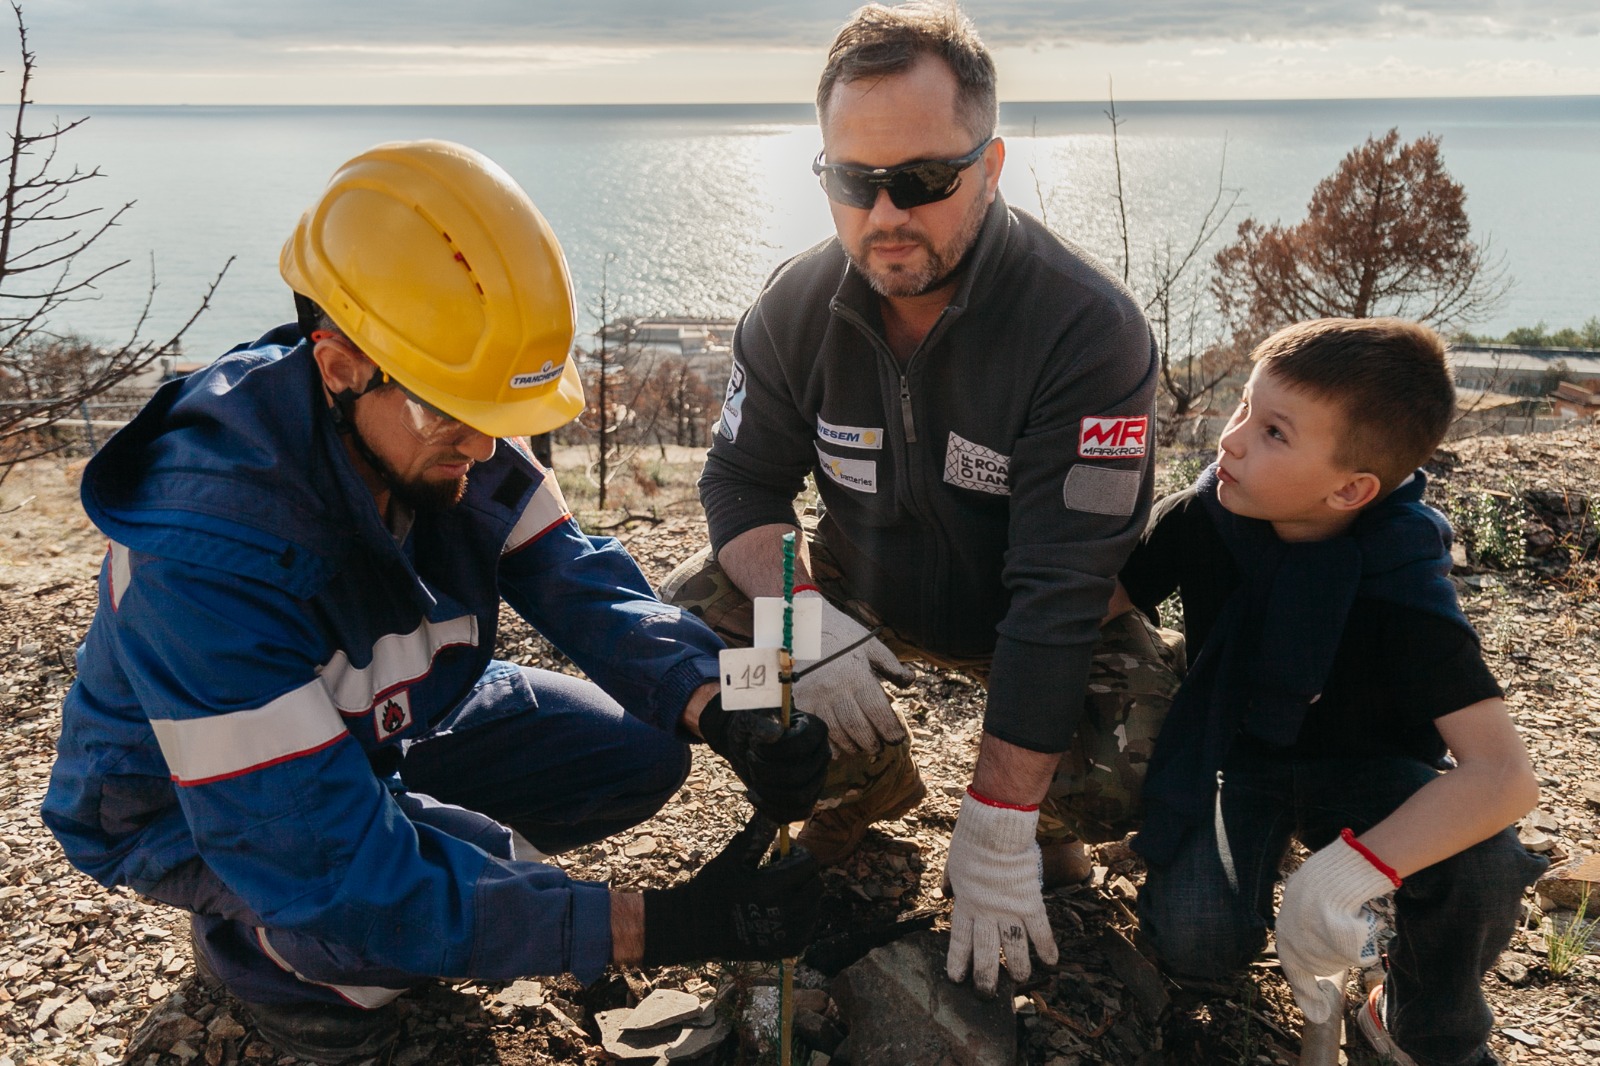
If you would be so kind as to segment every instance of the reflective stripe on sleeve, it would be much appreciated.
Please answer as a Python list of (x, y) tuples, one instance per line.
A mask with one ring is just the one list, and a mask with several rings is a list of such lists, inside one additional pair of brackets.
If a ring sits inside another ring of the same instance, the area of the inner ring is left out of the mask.
[(509, 554), (525, 547), (534, 542), (558, 524), (570, 517), (570, 513), (558, 484), (552, 474), (546, 471), (544, 479), (527, 503), (502, 548), (502, 555)]
[(354, 1006), (370, 1010), (380, 1007), (396, 999), (404, 993), (405, 989), (392, 989), (376, 986), (340, 985), (314, 980), (303, 975), (285, 960), (269, 941), (266, 928), (256, 927), (255, 931), (258, 943), (264, 953), (278, 966), (302, 982), (330, 989)]
[(117, 610), (121, 600), (131, 581), (131, 565), (128, 548), (114, 541), (110, 541), (108, 550), (109, 560), (111, 600), (112, 611)]
[(429, 673), (435, 656), (444, 648), (459, 645), (476, 646), (478, 642), (477, 619), (470, 614), (436, 623), (424, 619), (417, 629), (405, 634), (387, 634), (375, 642), (370, 663), (364, 668), (353, 667), (345, 651), (338, 651), (320, 671), (320, 680), (335, 707), (342, 713), (361, 714), (371, 708), (376, 701), (396, 688), (415, 682)]
[(312, 681), (258, 708), (191, 719), (151, 719), (151, 725), (174, 781), (182, 786), (193, 786), (241, 775), (319, 751), (349, 734), (319, 681)]

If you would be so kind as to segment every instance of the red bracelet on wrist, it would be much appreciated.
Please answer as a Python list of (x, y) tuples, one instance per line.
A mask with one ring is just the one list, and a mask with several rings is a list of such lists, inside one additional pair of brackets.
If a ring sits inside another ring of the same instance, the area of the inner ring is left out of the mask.
[(816, 592), (821, 596), (821, 590), (814, 584), (808, 583), (794, 586), (792, 591), (794, 595), (804, 591), (809, 591)]
[(969, 785), (966, 793), (975, 800), (988, 806), (1027, 813), (1039, 811), (1039, 804), (1025, 805), (1017, 805), (997, 800), (984, 795)]
[(1395, 888), (1401, 887), (1402, 880), (1393, 868), (1389, 866), (1380, 859), (1368, 848), (1357, 840), (1351, 829), (1346, 828), (1341, 831), (1341, 838), (1344, 842), (1361, 855), (1374, 867), (1391, 881)]

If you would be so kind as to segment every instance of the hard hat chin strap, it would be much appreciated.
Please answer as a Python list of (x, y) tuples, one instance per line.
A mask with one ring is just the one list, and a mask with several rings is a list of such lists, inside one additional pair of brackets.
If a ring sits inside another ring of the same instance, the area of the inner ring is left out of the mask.
[[(377, 455), (358, 428), (355, 417), (355, 405), (358, 398), (389, 382), (382, 369), (373, 364), (371, 373), (360, 389), (350, 386), (337, 390), (330, 388), (325, 379), (322, 385), (332, 404), (328, 409), (336, 431), (347, 440), (353, 449), (391, 490), (405, 497), (410, 490), (400, 480), (392, 466)], [(323, 328), (327, 320), (320, 308), (307, 298), (296, 292), (295, 301), (303, 336), (314, 344), (339, 336), (335, 330)]]
[(376, 367), (373, 374), (359, 391), (348, 387), (336, 392), (324, 386), (333, 403), (329, 409), (336, 431), (348, 441), (360, 456), (391, 488), (395, 487), (392, 468), (376, 454), (366, 440), (356, 424), (354, 407), (357, 400), (375, 387), (382, 375)]
[[(349, 387), (336, 391), (330, 388), (324, 379), (324, 389), (332, 401), (331, 413), (336, 429), (342, 434), (353, 434), (364, 457), (372, 461), (370, 451), (355, 430), (354, 417), (354, 402), (374, 387), (374, 381), (381, 373), (374, 367), (374, 373), (359, 391)], [(298, 325), (303, 337), (314, 345), (340, 335), (335, 329), (328, 328), (331, 324), (329, 318), (316, 302), (299, 292), (292, 292)]]
[(310, 340), (322, 324), (324, 312), (312, 299), (297, 292), (293, 293), (297, 321), (302, 335)]
[(331, 411), (336, 428), (342, 433), (355, 433), (354, 410), (355, 402), (362, 396), (383, 384), (383, 372), (375, 366), (372, 373), (360, 390), (350, 387), (335, 391), (323, 384), (333, 403)]

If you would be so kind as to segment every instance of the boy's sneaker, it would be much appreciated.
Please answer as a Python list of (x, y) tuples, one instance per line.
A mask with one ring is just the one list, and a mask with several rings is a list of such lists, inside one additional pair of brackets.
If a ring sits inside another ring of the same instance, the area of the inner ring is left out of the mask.
[[(355, 1059), (375, 1056), (393, 1044), (399, 1033), (399, 1013), (394, 1001), (374, 1010), (342, 1005), (311, 1002), (295, 1004), (257, 1004), (240, 999), (261, 1036), (281, 1051), (310, 1062), (331, 1066)], [(210, 963), (191, 922), (191, 946), (198, 979), (212, 989), (227, 990)]]
[(1387, 1032), (1384, 1024), (1385, 986), (1381, 983), (1370, 991), (1365, 1002), (1359, 1007), (1357, 1017), (1358, 1025), (1370, 1046), (1384, 1061), (1400, 1066), (1416, 1066), (1415, 1061), (1398, 1046)]

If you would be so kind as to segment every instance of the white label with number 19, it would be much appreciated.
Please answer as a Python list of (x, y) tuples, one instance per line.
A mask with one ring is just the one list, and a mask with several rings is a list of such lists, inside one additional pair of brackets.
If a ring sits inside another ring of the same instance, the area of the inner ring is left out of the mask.
[(722, 706), (728, 710), (776, 708), (781, 705), (782, 692), (779, 674), (778, 650), (774, 648), (723, 649), (719, 654)]

